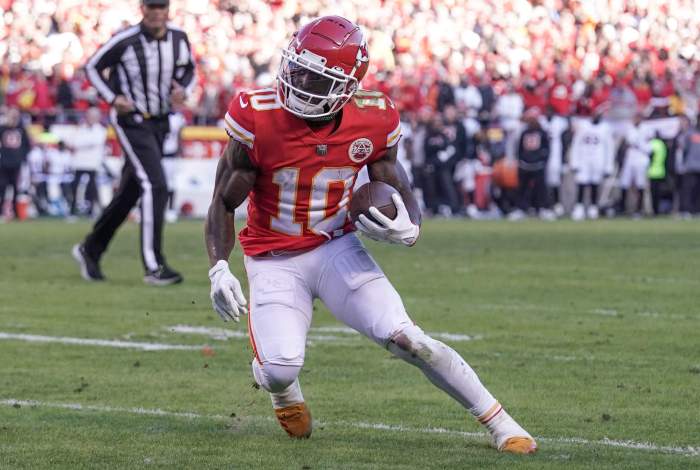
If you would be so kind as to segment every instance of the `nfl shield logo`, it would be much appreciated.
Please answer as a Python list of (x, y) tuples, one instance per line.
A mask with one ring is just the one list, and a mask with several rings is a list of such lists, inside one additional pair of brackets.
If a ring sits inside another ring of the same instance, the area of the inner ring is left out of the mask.
[(328, 148), (327, 144), (318, 144), (316, 147), (316, 151), (317, 155), (321, 156), (325, 156), (327, 154)]

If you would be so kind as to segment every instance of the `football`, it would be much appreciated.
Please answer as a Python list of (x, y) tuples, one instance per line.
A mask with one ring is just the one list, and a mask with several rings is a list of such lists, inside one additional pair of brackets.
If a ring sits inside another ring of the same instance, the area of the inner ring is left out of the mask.
[(358, 219), (360, 214), (363, 214), (372, 220), (374, 220), (369, 211), (369, 207), (375, 207), (383, 214), (392, 219), (396, 218), (397, 212), (396, 207), (392, 200), (392, 195), (399, 192), (395, 188), (385, 183), (377, 181), (372, 181), (358, 188), (353, 194), (350, 204), (350, 212), (351, 218), (355, 223)]
[(518, 189), (518, 166), (517, 161), (511, 159), (503, 158), (494, 163), (493, 167), (492, 178), (494, 184), (504, 189)]

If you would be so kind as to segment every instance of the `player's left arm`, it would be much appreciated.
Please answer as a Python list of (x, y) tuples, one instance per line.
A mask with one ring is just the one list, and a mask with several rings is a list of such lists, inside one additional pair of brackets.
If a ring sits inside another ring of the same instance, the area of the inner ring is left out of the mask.
[(388, 149), (385, 155), (376, 161), (367, 166), (370, 181), (381, 181), (397, 189), (405, 205), (411, 220), (415, 225), (421, 225), (422, 216), (419, 205), (414, 195), (407, 175), (403, 167), (397, 160), (398, 150), (398, 145), (395, 145)]
[(418, 239), (421, 221), (421, 212), (417, 201), (414, 196), (407, 176), (402, 166), (397, 160), (398, 146), (394, 146), (388, 149), (385, 155), (367, 166), (370, 180), (383, 182), (397, 189), (398, 193), (392, 196), (397, 209), (397, 216), (392, 220), (373, 207), (369, 209), (376, 222), (362, 215), (356, 224), (357, 228), (370, 237), (375, 239), (412, 246)]

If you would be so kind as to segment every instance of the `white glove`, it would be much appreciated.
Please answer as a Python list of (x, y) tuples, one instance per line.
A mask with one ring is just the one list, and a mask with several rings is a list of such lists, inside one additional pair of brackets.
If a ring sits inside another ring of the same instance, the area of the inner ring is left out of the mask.
[(384, 241), (411, 246), (415, 243), (419, 235), (419, 226), (413, 223), (410, 219), (408, 212), (402, 199), (399, 194), (393, 194), (392, 199), (397, 209), (397, 215), (393, 220), (387, 217), (383, 214), (375, 207), (370, 207), (369, 211), (372, 216), (379, 224), (371, 220), (363, 214), (359, 215), (359, 220), (354, 225), (367, 237), (377, 241)]
[(239, 323), (239, 318), (241, 314), (247, 314), (247, 310), (246, 306), (247, 302), (243, 293), (240, 283), (230, 271), (227, 260), (219, 260), (209, 271), (209, 276), (211, 283), (211, 288), (210, 295), (214, 309), (224, 321), (228, 321), (233, 320)]

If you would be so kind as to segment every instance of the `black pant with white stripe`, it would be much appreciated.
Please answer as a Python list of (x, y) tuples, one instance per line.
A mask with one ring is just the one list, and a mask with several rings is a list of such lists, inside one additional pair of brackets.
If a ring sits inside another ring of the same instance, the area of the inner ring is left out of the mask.
[(166, 262), (161, 251), (165, 207), (167, 203), (168, 190), (161, 161), (163, 140), (168, 130), (168, 117), (161, 119), (144, 119), (138, 114), (116, 116), (113, 111), (112, 123), (125, 156), (120, 185), (112, 200), (96, 222), (92, 232), (86, 237), (84, 245), (88, 254), (95, 259), (99, 259), (106, 250), (117, 229), (122, 224), (137, 201), (141, 199), (141, 252), (143, 264), (146, 271), (153, 271)]

